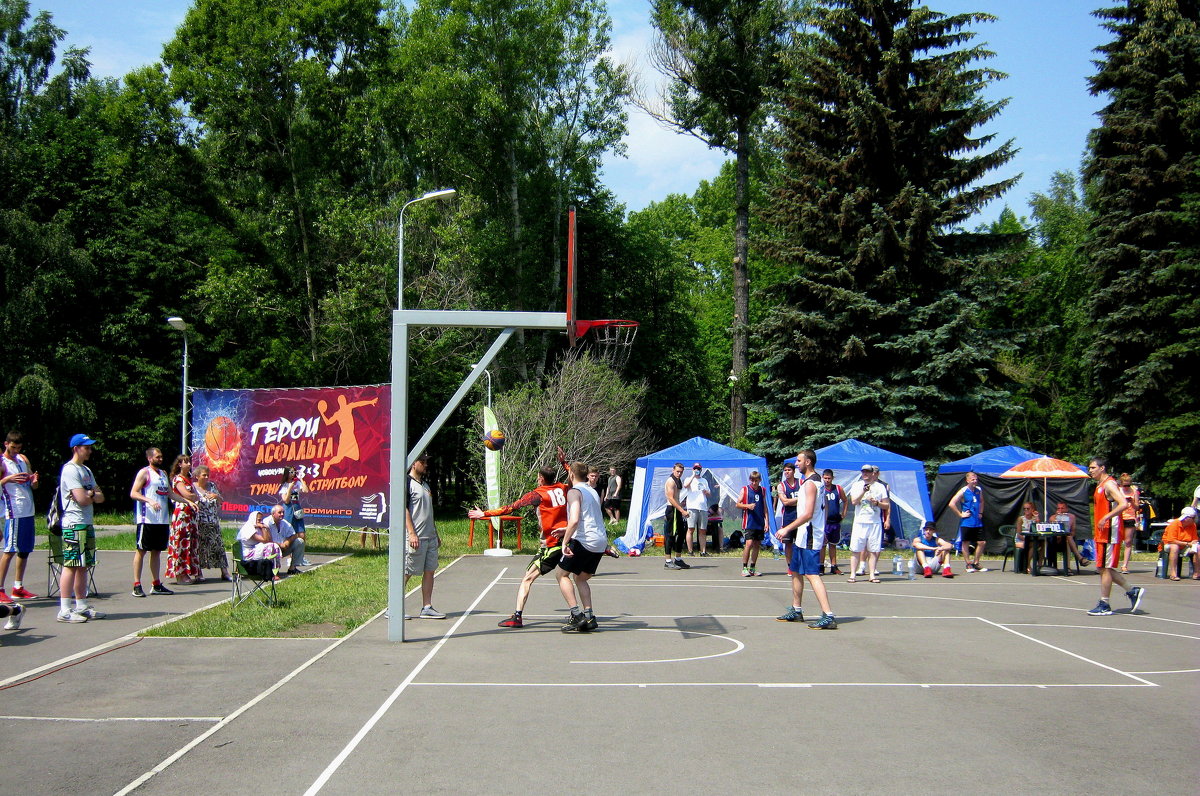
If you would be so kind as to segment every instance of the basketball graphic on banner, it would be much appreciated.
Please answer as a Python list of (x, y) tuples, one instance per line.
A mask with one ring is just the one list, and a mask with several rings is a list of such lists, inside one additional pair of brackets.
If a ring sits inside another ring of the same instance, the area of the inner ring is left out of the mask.
[(241, 435), (235, 422), (229, 417), (217, 416), (208, 424), (204, 439), (206, 458), (212, 471), (216, 473), (229, 473), (236, 463), (241, 449)]

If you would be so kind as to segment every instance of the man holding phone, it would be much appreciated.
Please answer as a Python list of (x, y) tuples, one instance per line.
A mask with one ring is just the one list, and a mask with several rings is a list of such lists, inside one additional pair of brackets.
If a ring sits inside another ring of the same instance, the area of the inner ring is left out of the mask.
[[(14, 430), (7, 433), (4, 444), (4, 451), (0, 458), (0, 486), (4, 520), (3, 537), (3, 551), (0, 555), (0, 604), (12, 603), (13, 599), (36, 599), (37, 595), (23, 588), (23, 579), (28, 558), (35, 545), (34, 515), (35, 511), (32, 489), (38, 487), (38, 473), (34, 471), (27, 457), (22, 453), (23, 439), (21, 432)], [(13, 590), (11, 597), (4, 591), (8, 570), (14, 554), (17, 558)]]

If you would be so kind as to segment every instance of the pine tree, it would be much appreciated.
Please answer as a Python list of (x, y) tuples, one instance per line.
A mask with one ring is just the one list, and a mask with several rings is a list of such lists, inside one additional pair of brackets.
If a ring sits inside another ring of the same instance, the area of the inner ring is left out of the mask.
[(1001, 194), (1014, 180), (983, 184), (982, 178), (1012, 157), (1011, 141), (992, 147), (992, 136), (973, 132), (1001, 112), (1005, 101), (989, 103), (980, 96), (985, 85), (1004, 76), (978, 64), (993, 54), (975, 43), (968, 26), (995, 19), (980, 12), (947, 16), (906, 0), (823, 0), (789, 59), (791, 79), (783, 95), (778, 144), (781, 157), (766, 215), (768, 234), (763, 249), (795, 272), (771, 297), (779, 304), (770, 321), (759, 327), (758, 368), (764, 393), (756, 407), (765, 419), (753, 429), (760, 449), (768, 453), (791, 452), (798, 441), (815, 447), (850, 437), (920, 456), (954, 455), (986, 441), (1008, 399), (992, 365), (1000, 342), (978, 327), (983, 300), (997, 292), (997, 279), (987, 259), (998, 243), (993, 236), (950, 234), (987, 201)]
[(1128, 0), (1120, 5), (1095, 12), (1115, 38), (1099, 49), (1103, 57), (1090, 89), (1110, 99), (1091, 138), (1091, 158), (1085, 171), (1094, 218), (1089, 253), (1094, 273), (1090, 314), (1095, 334), (1088, 353), (1096, 391), (1097, 414), (1094, 424), (1097, 451), (1113, 460), (1113, 466), (1133, 470), (1154, 490), (1188, 494), (1195, 481), (1193, 445), (1200, 434), (1200, 407), (1193, 384), (1200, 369), (1200, 290), (1200, 253), (1196, 244), (1200, 215), (1200, 14), (1197, 3), (1184, 0)]

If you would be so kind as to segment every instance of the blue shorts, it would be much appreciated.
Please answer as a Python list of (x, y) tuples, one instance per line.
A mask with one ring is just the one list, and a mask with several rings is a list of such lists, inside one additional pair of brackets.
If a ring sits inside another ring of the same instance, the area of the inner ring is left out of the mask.
[(3, 543), (2, 553), (16, 553), (24, 557), (33, 551), (35, 544), (35, 525), (34, 516), (4, 520)]
[(797, 546), (793, 546), (788, 566), (790, 574), (803, 575), (820, 575), (820, 550), (811, 550)]

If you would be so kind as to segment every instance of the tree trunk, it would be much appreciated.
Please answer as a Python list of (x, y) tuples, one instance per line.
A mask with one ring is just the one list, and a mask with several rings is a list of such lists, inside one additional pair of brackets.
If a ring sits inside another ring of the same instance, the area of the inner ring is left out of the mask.
[[(522, 247), (521, 242), (522, 231), (519, 186), (519, 178), (514, 145), (510, 141), (507, 145), (507, 155), (509, 171), (509, 198), (512, 221), (512, 245), (511, 250), (514, 262), (515, 289), (514, 310), (525, 311), (523, 296), (524, 291)], [(526, 352), (526, 335), (524, 329), (517, 329), (515, 335), (518, 354), (517, 359), (518, 376), (522, 382), (527, 381), (529, 377)]]
[(749, 137), (745, 126), (739, 126), (737, 137), (735, 180), (735, 215), (733, 273), (732, 362), (730, 389), (730, 443), (736, 445), (746, 432), (746, 413), (744, 403), (747, 388), (749, 287), (748, 272), (749, 182)]

